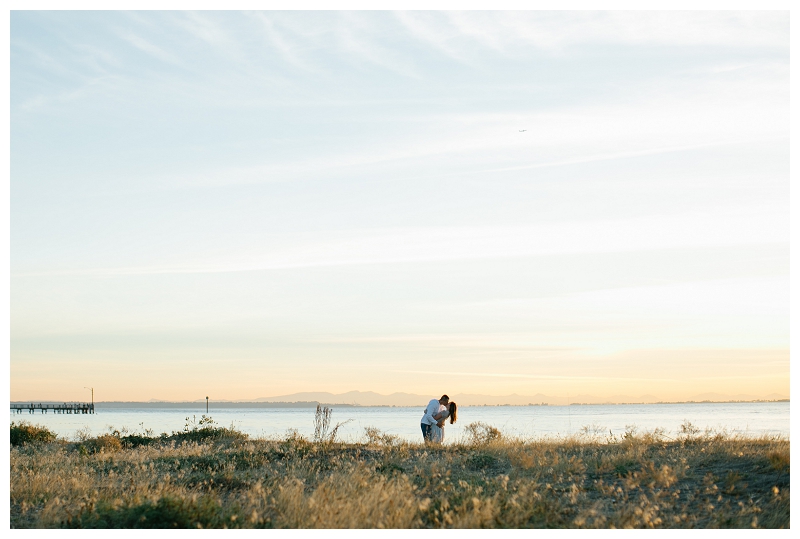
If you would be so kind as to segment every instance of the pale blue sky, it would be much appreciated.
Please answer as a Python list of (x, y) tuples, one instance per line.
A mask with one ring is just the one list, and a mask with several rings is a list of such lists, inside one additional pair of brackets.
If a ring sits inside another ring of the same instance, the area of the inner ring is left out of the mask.
[(12, 12), (11, 25), (11, 398), (82, 398), (84, 384), (102, 388), (99, 399), (252, 398), (301, 391), (373, 390), (388, 393), (652, 394), (670, 400), (704, 392), (789, 394), (789, 21), (787, 13), (393, 12)]

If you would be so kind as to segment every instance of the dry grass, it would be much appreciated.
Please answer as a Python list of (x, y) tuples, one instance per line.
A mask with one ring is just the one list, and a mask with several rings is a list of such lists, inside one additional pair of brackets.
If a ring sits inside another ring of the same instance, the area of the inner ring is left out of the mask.
[(370, 428), (362, 444), (309, 441), (295, 434), (283, 440), (252, 440), (233, 432), (200, 440), (165, 438), (135, 445), (97, 439), (71, 443), (55, 441), (11, 448), (11, 526), (18, 528), (53, 527), (131, 528), (135, 527), (322, 528), (509, 528), (532, 527), (565, 528), (789, 528), (789, 440), (777, 438), (741, 438), (710, 433), (684, 432), (679, 440), (669, 440), (659, 433), (629, 434), (622, 439), (602, 438), (589, 433), (568, 439), (510, 440), (478, 426), (471, 439), (443, 447), (407, 444)]

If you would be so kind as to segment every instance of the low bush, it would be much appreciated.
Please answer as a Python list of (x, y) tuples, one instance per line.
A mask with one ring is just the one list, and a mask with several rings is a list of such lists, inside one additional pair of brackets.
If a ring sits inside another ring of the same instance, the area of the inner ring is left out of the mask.
[(466, 464), (469, 469), (478, 470), (492, 467), (496, 465), (497, 459), (491, 455), (480, 453), (468, 455), (466, 460)]
[(232, 426), (229, 428), (219, 426), (210, 416), (202, 415), (198, 422), (195, 415), (191, 420), (187, 416), (185, 426), (183, 431), (173, 433), (167, 439), (183, 442), (190, 442), (223, 441), (244, 440), (248, 438), (248, 435), (237, 430)]
[(93, 454), (103, 452), (114, 452), (122, 449), (122, 443), (119, 437), (112, 434), (105, 434), (85, 441), (80, 447), (84, 447), (86, 452)]
[(56, 440), (57, 435), (43, 426), (34, 425), (22, 420), (20, 423), (12, 422), (10, 426), (10, 442), (12, 446), (17, 446), (34, 443), (48, 443)]
[(373, 445), (387, 446), (389, 447), (397, 445), (402, 441), (399, 436), (386, 433), (375, 427), (365, 427), (365, 435), (368, 444)]
[(229, 527), (236, 522), (236, 516), (224, 511), (215, 500), (206, 496), (195, 499), (183, 499), (173, 496), (163, 496), (156, 501), (148, 500), (135, 505), (118, 507), (107, 503), (102, 503), (90, 511), (83, 510), (76, 518), (70, 518), (64, 523), (66, 527), (74, 528), (115, 529), (183, 529), (190, 528)]
[(496, 428), (482, 422), (474, 422), (467, 425), (464, 430), (464, 438), (463, 442), (467, 445), (486, 445), (498, 441), (502, 438), (501, 432)]
[(150, 445), (159, 439), (145, 435), (133, 434), (129, 435), (121, 436), (120, 440), (123, 446), (127, 448), (133, 448), (141, 446), (146, 446)]

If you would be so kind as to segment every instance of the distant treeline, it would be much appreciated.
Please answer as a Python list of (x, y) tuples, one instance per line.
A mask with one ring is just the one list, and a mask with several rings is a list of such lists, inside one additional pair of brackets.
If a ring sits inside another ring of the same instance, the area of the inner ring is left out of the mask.
[[(109, 409), (113, 408), (120, 409), (130, 408), (145, 409), (196, 409), (199, 411), (205, 411), (206, 407), (206, 401), (201, 402), (102, 402), (96, 403), (96, 409)], [(209, 409), (262, 408), (315, 408), (319, 403), (315, 401), (281, 402), (219, 402), (209, 401)], [(350, 407), (353, 405), (335, 405), (338, 407)]]
[[(95, 409), (196, 409), (204, 412), (206, 408), (206, 402), (139, 402), (110, 401), (106, 402), (95, 402)], [(319, 404), (326, 404), (313, 401), (285, 402), (219, 402), (209, 401), (209, 409), (256, 408), (315, 408)], [(349, 404), (333, 404), (327, 406), (346, 407), (354, 407)], [(31, 401), (13, 401), (12, 404), (27, 404)], [(43, 405), (54, 401), (41, 401)]]

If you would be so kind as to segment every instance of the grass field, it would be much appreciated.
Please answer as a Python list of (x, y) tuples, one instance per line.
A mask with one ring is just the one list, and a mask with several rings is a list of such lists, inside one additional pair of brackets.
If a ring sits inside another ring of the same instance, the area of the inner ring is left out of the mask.
[(283, 439), (251, 439), (236, 430), (221, 428), (207, 418), (171, 435), (112, 433), (65, 442), (30, 424), (11, 424), (11, 527), (16, 528), (451, 528), (789, 528), (789, 440), (778, 438), (740, 438), (712, 432), (699, 432), (688, 423), (674, 440), (659, 432), (637, 434), (633, 429), (622, 437), (604, 436), (590, 430), (571, 438), (523, 440), (505, 438), (494, 428), (480, 424), (469, 425), (464, 440), (443, 446), (404, 443), (375, 429), (366, 429), (363, 443), (338, 443), (327, 425), (320, 425), (312, 440), (290, 433)]

